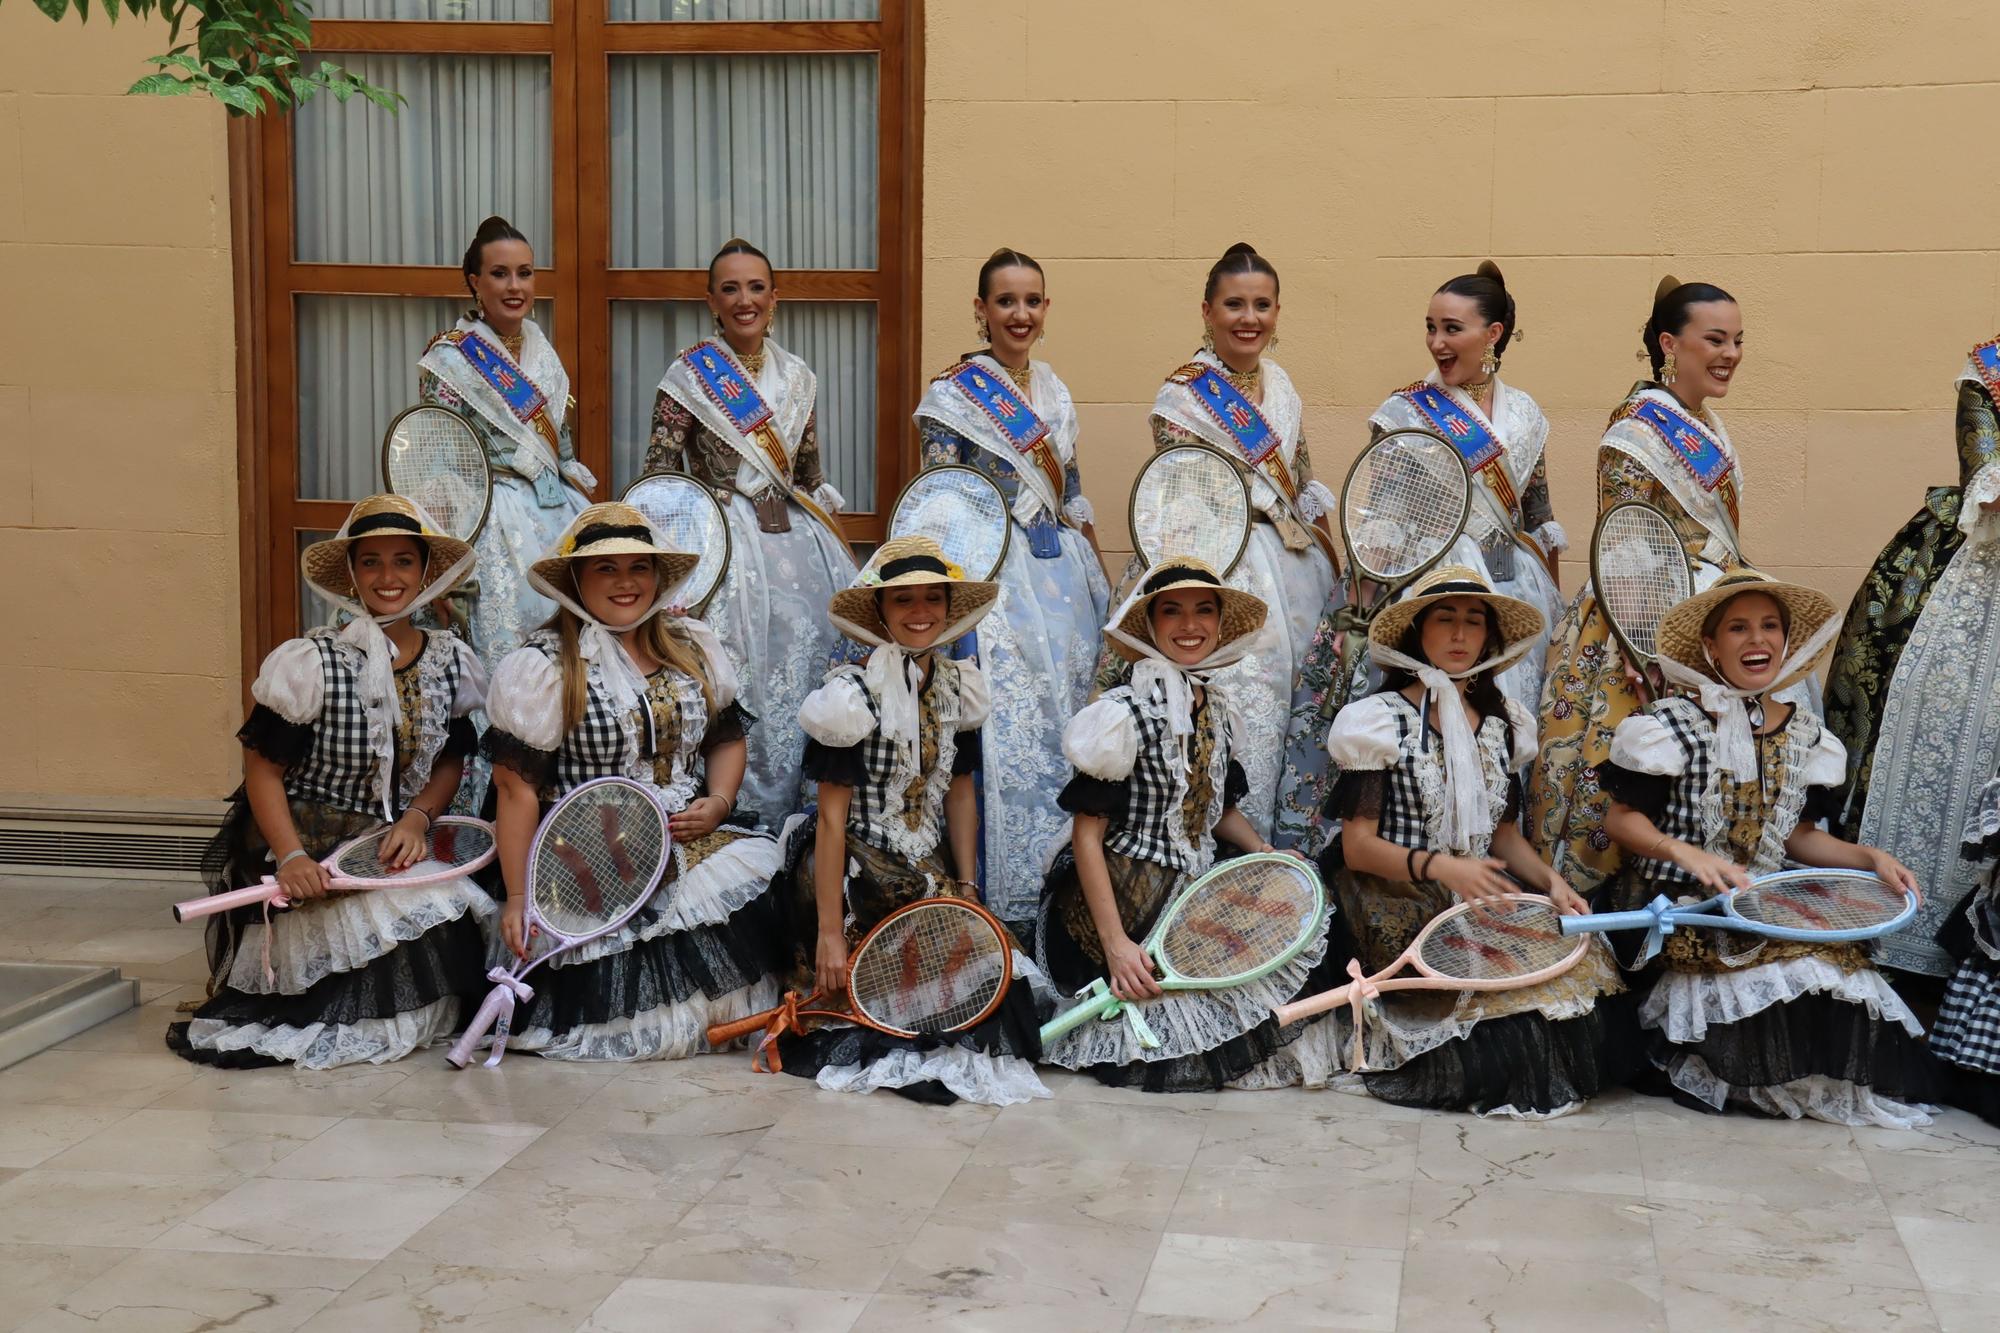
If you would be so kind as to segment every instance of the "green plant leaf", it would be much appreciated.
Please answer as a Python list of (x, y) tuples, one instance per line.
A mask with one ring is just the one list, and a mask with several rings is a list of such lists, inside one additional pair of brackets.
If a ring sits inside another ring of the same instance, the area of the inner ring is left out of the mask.
[(50, 19), (59, 21), (64, 15), (69, 7), (69, 0), (34, 0), (37, 5)]
[(194, 92), (194, 85), (167, 74), (160, 73), (147, 76), (137, 81), (127, 90), (129, 95), (168, 96), (183, 96)]

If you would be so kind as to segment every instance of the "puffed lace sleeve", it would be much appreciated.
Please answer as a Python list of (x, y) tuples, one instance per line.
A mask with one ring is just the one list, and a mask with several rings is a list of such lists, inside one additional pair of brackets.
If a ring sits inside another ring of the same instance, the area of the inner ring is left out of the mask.
[(1401, 737), (1392, 706), (1385, 695), (1374, 695), (1347, 705), (1337, 715), (1329, 733), (1327, 747), (1332, 762), (1342, 771), (1379, 771), (1393, 767), (1400, 755)]
[(1508, 697), (1504, 702), (1512, 739), (1511, 767), (1517, 770), (1529, 764), (1536, 758), (1539, 748), (1536, 716), (1518, 701)]
[(1063, 754), (1080, 774), (1103, 781), (1124, 781), (1130, 777), (1136, 764), (1138, 741), (1137, 723), (1131, 708), (1121, 699), (1107, 697), (1090, 704), (1076, 714), (1066, 726), (1063, 735)]
[(562, 680), (559, 668), (545, 653), (533, 647), (523, 647), (505, 656), (493, 674), (486, 706), (492, 732), (500, 732), (535, 750), (554, 752), (562, 742)]
[(321, 652), (311, 638), (296, 638), (279, 645), (264, 661), (251, 691), (254, 700), (293, 725), (311, 724), (318, 720), (322, 708), (324, 689)]
[(453, 718), (463, 718), (484, 707), (486, 703), (489, 681), (484, 665), (466, 641), (453, 635), (452, 643), (457, 660), (457, 685), (450, 712)]
[(1838, 788), (1846, 782), (1847, 749), (1829, 727), (1822, 727), (1818, 738), (1805, 757), (1803, 764), (1803, 783), (1808, 787)]
[(1658, 717), (1644, 712), (1627, 717), (1619, 724), (1613, 735), (1610, 750), (1610, 762), (1631, 773), (1654, 776), (1677, 777), (1686, 772), (1688, 755), (1673, 733)]
[(806, 736), (824, 746), (839, 749), (857, 745), (873, 731), (876, 722), (866, 692), (857, 670), (843, 669), (829, 676), (825, 683), (807, 696), (799, 711), (799, 723)]
[(990, 684), (983, 670), (976, 661), (967, 660), (956, 663), (959, 678), (960, 714), (956, 726), (961, 732), (982, 727), (991, 712)]

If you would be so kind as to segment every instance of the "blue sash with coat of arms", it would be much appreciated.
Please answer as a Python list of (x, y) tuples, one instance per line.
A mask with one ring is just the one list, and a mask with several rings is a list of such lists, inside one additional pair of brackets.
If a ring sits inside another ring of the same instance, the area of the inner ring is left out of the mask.
[[(1049, 484), (1056, 505), (1061, 505), (1065, 485), (1063, 465), (1048, 443), (1049, 427), (1015, 389), (983, 366), (969, 360), (946, 372), (943, 377), (979, 408), (1016, 453), (1040, 469)], [(1044, 508), (1031, 523), (1024, 524), (1031, 555), (1041, 559), (1053, 559), (1061, 554), (1058, 519)]]
[(1734, 469), (1735, 463), (1711, 434), (1682, 412), (1653, 397), (1642, 397), (1634, 401), (1630, 415), (1652, 430), (1667, 443), (1677, 459), (1691, 472), (1704, 491), (1713, 492), (1725, 481)]

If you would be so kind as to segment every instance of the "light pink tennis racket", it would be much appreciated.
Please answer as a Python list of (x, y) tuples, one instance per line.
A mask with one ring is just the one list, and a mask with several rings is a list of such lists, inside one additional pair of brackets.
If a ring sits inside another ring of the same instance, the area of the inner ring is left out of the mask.
[[(386, 826), (343, 843), (320, 862), (329, 875), (333, 889), (364, 890), (432, 884), (467, 875), (490, 863), (496, 852), (495, 832), (491, 824), (474, 818), (448, 815), (436, 818), (428, 832), (428, 845), (424, 857), (400, 870), (390, 870), (381, 863), (382, 847), (392, 827)], [(224, 893), (180, 902), (172, 907), (176, 921), (186, 922), (242, 907), (266, 904), (280, 907), (289, 901), (277, 878), (267, 875), (257, 884)]]
[[(1348, 964), (1349, 984), (1273, 1009), (1281, 1027), (1346, 1003), (1351, 1006), (1354, 1031), (1353, 1070), (1364, 1069), (1363, 1029), (1365, 1000), (1385, 991), (1408, 989), (1494, 991), (1526, 987), (1560, 975), (1579, 963), (1587, 949), (1578, 947), (1585, 937), (1564, 936), (1561, 914), (1549, 898), (1540, 895), (1516, 894), (1453, 906), (1430, 921), (1397, 959), (1379, 973), (1364, 977), (1357, 961)], [(1415, 969), (1418, 976), (1394, 977), (1407, 966)]]
[(620, 927), (651, 899), (670, 863), (672, 847), (665, 811), (646, 787), (623, 777), (606, 777), (583, 783), (562, 797), (550, 810), (535, 835), (526, 863), (525, 927), (550, 941), (548, 949), (509, 968), (495, 967), (487, 976), (496, 983), (468, 1028), (449, 1050), (447, 1060), (462, 1069), (489, 1030), (495, 1032), (487, 1067), (497, 1066), (503, 1056), (516, 1003), (531, 1001), (535, 992), (522, 978), (540, 964)]

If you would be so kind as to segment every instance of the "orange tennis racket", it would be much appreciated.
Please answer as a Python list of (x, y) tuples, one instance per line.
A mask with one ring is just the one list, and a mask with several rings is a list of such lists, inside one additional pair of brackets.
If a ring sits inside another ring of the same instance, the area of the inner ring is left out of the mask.
[(788, 1032), (803, 1031), (803, 1019), (819, 1017), (864, 1025), (896, 1037), (937, 1036), (966, 1030), (984, 1021), (999, 1007), (1012, 980), (1012, 945), (1000, 922), (976, 904), (959, 898), (933, 897), (911, 903), (885, 916), (861, 941), (851, 957), (846, 993), (830, 995), (818, 990), (803, 1000), (793, 991), (778, 1008), (708, 1029), (711, 1048), (763, 1028), (753, 1065), (762, 1073), (781, 1070), (775, 1040)]

